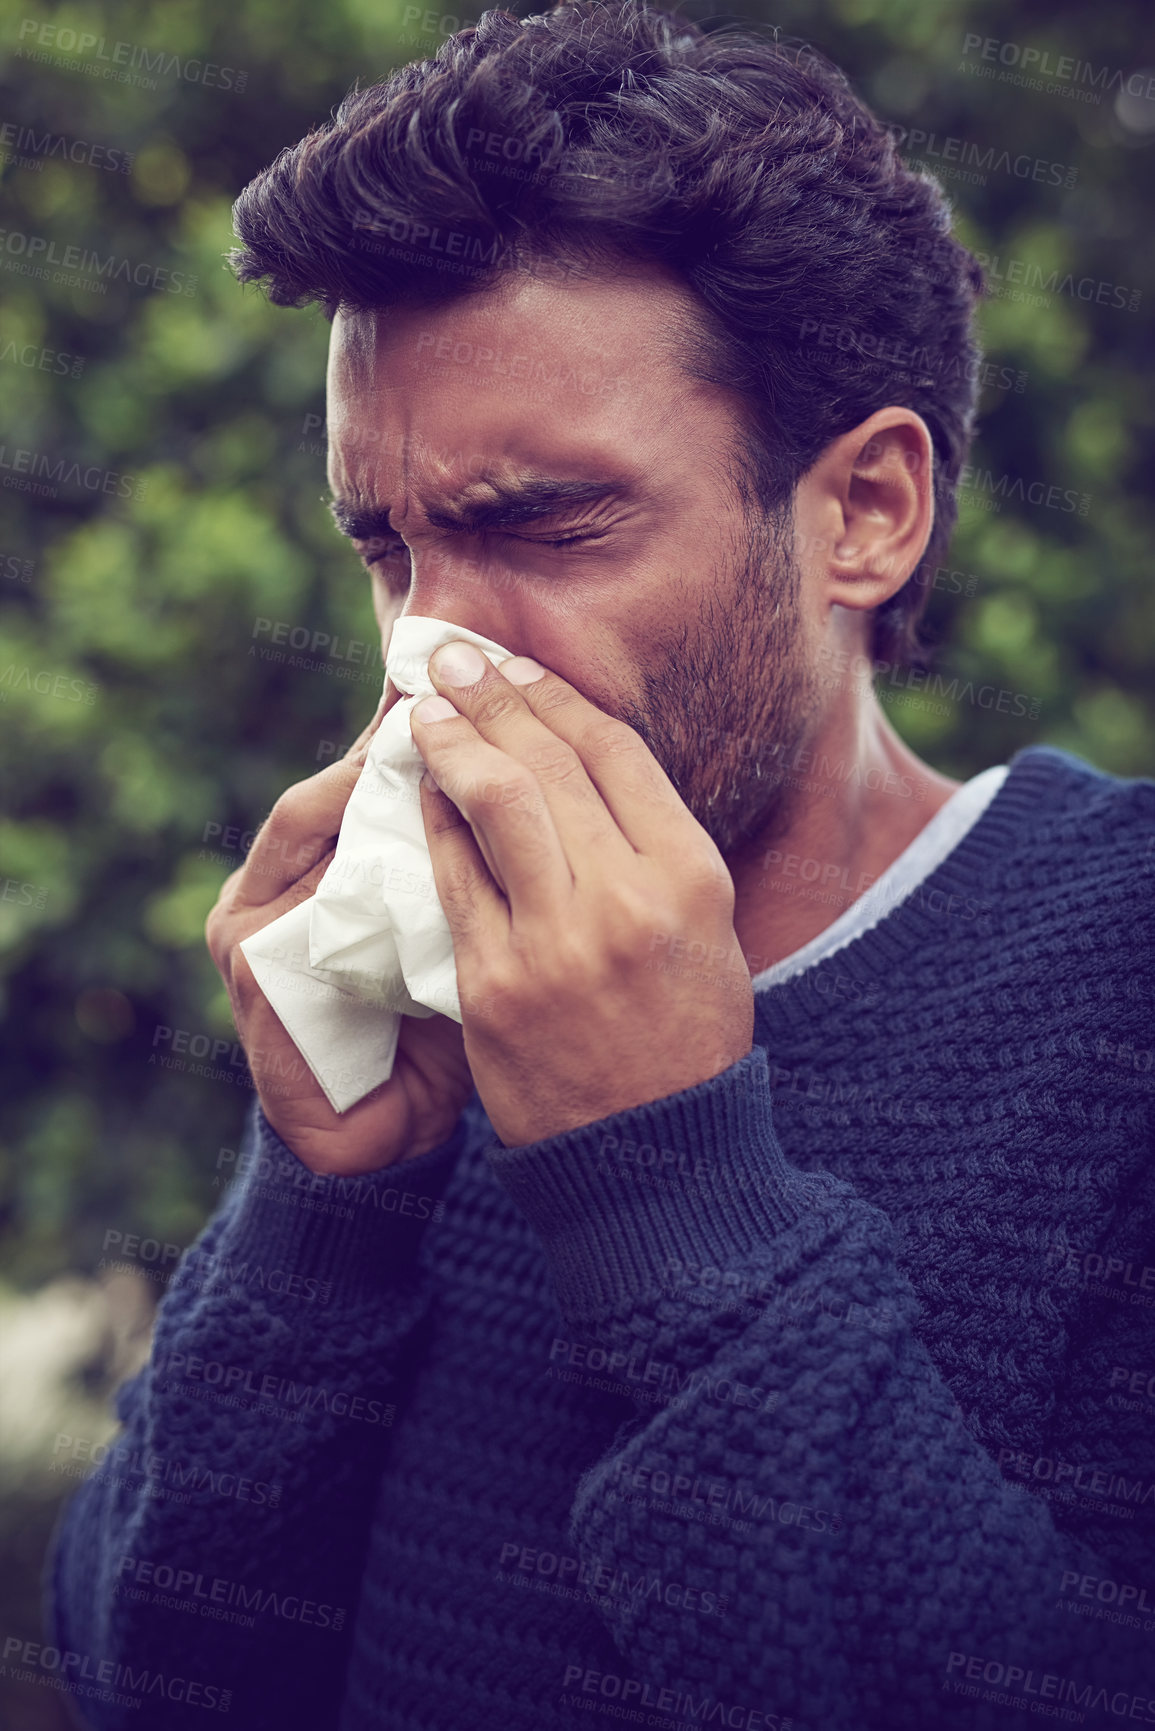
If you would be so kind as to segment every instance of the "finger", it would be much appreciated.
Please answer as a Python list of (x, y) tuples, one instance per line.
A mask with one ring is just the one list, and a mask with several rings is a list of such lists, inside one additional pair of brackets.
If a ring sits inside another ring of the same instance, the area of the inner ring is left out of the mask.
[[(508, 906), (509, 890), (499, 865), (490, 851), (488, 842), (483, 833), (475, 833), (459, 809), (433, 779), (430, 771), (426, 768), (419, 783), (419, 791), (432, 797), (422, 801), (423, 819), (428, 811), (432, 811), (436, 819), (433, 834), (449, 834), (459, 829), (471, 839), (492, 882), (487, 884), (488, 889), (496, 884)], [(427, 841), (430, 833), (430, 825), (426, 817)]]
[(335, 844), (344, 811), (362, 768), (344, 759), (283, 793), (261, 826), (238, 877), (235, 893), (242, 904), (254, 907), (265, 906), (281, 898), (292, 885), (300, 881)]
[(331, 857), (348, 801), (364, 767), (372, 737), (399, 695), (388, 681), (374, 715), (345, 757), (283, 793), (258, 831), (238, 879), (234, 892), (245, 906), (267, 906), (304, 878), (326, 854)]
[[(460, 713), (466, 715), (480, 736), (528, 769), (539, 786), (552, 814), (569, 863), (573, 868), (593, 857), (604, 870), (608, 852), (628, 851), (624, 836), (572, 745), (555, 734), (531, 709), (521, 688), (476, 652), (470, 665), (457, 657), (455, 644), (446, 660), (441, 651), (430, 660), (430, 678)], [(477, 677), (471, 685), (453, 684), (444, 676), (456, 666), (458, 678), (476, 669)], [(513, 658), (513, 666), (537, 667), (526, 658)]]
[[(527, 709), (548, 732), (573, 750), (618, 832), (638, 853), (653, 858), (668, 858), (672, 850), (691, 848), (705, 840), (703, 831), (641, 736), (628, 724), (598, 708), (571, 685), (547, 669), (539, 677), (515, 686)], [(502, 678), (538, 667), (529, 657), (516, 657), (503, 665)], [(568, 830), (563, 837), (568, 848), (572, 840)]]
[(514, 914), (547, 916), (564, 907), (572, 894), (573, 874), (546, 799), (531, 772), (507, 753), (482, 738), (467, 717), (454, 712), (441, 719), (428, 719), (421, 711), (444, 699), (424, 699), (409, 714), (414, 740), (435, 781), (470, 826), (483, 857), (492, 864), (492, 875), (503, 887)]
[(469, 946), (484, 950), (508, 940), (511, 917), (510, 906), (497, 887), (470, 825), (450, 799), (423, 775), (420, 785), (421, 806), (437, 893), (459, 957), (464, 957)]
[[(212, 959), (227, 983), (237, 974), (238, 966), (251, 978), (251, 971), (239, 947), (240, 943), (304, 900), (313, 895), (334, 856), (331, 848), (319, 858), (313, 867), (286, 888), (276, 903), (254, 904), (244, 896), (241, 886), (245, 868), (240, 868), (226, 879), (206, 920), (206, 940)], [(262, 911), (254, 918), (254, 910), (257, 906)]]

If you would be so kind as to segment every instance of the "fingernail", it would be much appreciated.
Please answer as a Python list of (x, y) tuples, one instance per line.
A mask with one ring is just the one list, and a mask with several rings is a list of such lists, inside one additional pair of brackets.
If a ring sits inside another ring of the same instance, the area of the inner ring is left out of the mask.
[(483, 675), (488, 665), (486, 659), (478, 649), (463, 642), (454, 642), (439, 649), (432, 658), (431, 666), (441, 680), (454, 687), (464, 687), (476, 683)]
[(458, 713), (448, 699), (438, 694), (425, 698), (413, 708), (413, 717), (424, 723), (431, 723), (452, 717)]
[(516, 656), (503, 663), (500, 670), (505, 677), (516, 685), (527, 685), (536, 681), (545, 675), (545, 668), (535, 660), (526, 656)]

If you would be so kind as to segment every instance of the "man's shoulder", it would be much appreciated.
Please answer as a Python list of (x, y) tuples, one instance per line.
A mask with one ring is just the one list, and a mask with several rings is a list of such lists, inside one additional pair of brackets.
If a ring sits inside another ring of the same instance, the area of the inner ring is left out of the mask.
[(1015, 754), (1001, 792), (1002, 813), (992, 807), (980, 864), (995, 925), (1005, 936), (1014, 931), (1042, 967), (1093, 971), (1137, 987), (1138, 980), (1155, 981), (1155, 779), (1115, 776), (1056, 746), (1036, 746)]
[(1124, 846), (1129, 855), (1148, 855), (1155, 871), (1155, 778), (1119, 776), (1099, 768), (1063, 748), (1048, 745), (1026, 747), (1012, 757), (1003, 791), (1004, 815), (1021, 818), (1022, 844), (1057, 846), (1064, 839), (1068, 845), (1088, 847), (1095, 851), (1107, 844)]
[(933, 889), (948, 911), (964, 910), (949, 932), (968, 947), (978, 940), (1013, 945), (1017, 966), (1026, 966), (1032, 956), (1045, 968), (1072, 965), (1079, 954), (1098, 970), (1136, 968), (1155, 979), (1155, 779), (1114, 775), (1057, 746), (1041, 745), (1024, 748), (1011, 758), (1004, 781), (983, 812), (924, 888), (921, 902), (930, 902)]

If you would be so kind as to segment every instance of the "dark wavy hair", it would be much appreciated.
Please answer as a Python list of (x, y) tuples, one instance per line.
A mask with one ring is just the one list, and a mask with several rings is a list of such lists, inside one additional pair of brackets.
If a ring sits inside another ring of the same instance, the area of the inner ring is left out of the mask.
[[(738, 392), (749, 413), (740, 433), (738, 485), (744, 502), (773, 518), (788, 509), (796, 484), (829, 442), (887, 404), (906, 405), (925, 419), (934, 445), (934, 526), (920, 571), (944, 557), (956, 516), (955, 487), (973, 430), (978, 350), (970, 327), (983, 276), (975, 259), (950, 233), (950, 210), (937, 182), (902, 165), (892, 136), (852, 92), (843, 73), (808, 46), (774, 40), (750, 28), (706, 29), (641, 0), (563, 0), (547, 13), (522, 19), (497, 9), (445, 41), (436, 54), (344, 99), (333, 120), (285, 151), (247, 186), (236, 203), (233, 265), (242, 282), (263, 281), (276, 305), (360, 308), (443, 302), (487, 288), (509, 269), (591, 271), (650, 261), (675, 273), (697, 296), (701, 317), (679, 331), (686, 372)], [(873, 654), (889, 660), (922, 658), (918, 624), (931, 585), (914, 576), (874, 616)]]

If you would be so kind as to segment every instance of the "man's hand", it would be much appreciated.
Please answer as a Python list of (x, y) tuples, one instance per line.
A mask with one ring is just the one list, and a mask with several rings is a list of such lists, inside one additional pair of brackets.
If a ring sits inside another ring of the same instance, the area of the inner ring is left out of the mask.
[(440, 1014), (426, 1019), (403, 1017), (393, 1072), (388, 1080), (344, 1114), (335, 1113), (285, 1028), (258, 987), (240, 947), (241, 942), (314, 893), (333, 855), (345, 807), (363, 767), (372, 735), (399, 695), (390, 683), (375, 716), (344, 759), (284, 792), (261, 828), (243, 866), (226, 880), (205, 927), (209, 949), (228, 990), (234, 1017), (266, 1117), (297, 1157), (315, 1172), (351, 1174), (377, 1169), (434, 1147), (450, 1133), (473, 1089), (460, 1026)]
[[(754, 990), (733, 926), (734, 888), (721, 854), (684, 804), (639, 735), (523, 656), (495, 669), (471, 646), (456, 643), (433, 656), (429, 675), (441, 696), (414, 706), (412, 734), (437, 788), (422, 783), (423, 810), (437, 890), (453, 936), (467, 1060), (491, 1122), (506, 1146), (527, 1144), (671, 1094), (717, 1075), (751, 1050)], [(462, 683), (450, 683), (455, 662)]]

